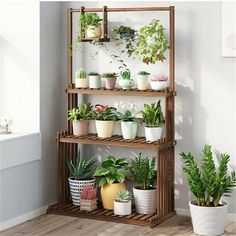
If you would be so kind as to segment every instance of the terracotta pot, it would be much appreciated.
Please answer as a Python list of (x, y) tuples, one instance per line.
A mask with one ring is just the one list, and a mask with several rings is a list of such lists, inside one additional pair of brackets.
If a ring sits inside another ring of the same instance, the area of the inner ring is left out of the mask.
[(110, 121), (96, 120), (95, 123), (96, 128), (98, 137), (101, 138), (108, 138), (112, 136), (114, 124), (114, 121)]
[(125, 184), (123, 183), (115, 183), (111, 184), (105, 184), (105, 185), (101, 187), (101, 197), (103, 206), (105, 209), (109, 209), (113, 210), (114, 208), (114, 198), (115, 196), (120, 190), (125, 188)]
[(73, 133), (75, 136), (79, 136), (86, 135), (89, 133), (89, 120), (73, 120), (72, 124), (73, 126)]
[(115, 87), (117, 78), (115, 77), (111, 77), (113, 78), (105, 78), (105, 85), (106, 89), (114, 89)]

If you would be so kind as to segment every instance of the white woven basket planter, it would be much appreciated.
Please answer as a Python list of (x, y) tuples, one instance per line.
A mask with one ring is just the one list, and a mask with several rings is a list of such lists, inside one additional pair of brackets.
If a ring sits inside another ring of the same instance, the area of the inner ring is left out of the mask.
[(94, 187), (95, 185), (95, 178), (93, 178), (89, 180), (75, 180), (70, 177), (69, 180), (70, 191), (72, 199), (73, 204), (79, 206), (80, 204), (80, 195), (85, 186), (90, 186)]

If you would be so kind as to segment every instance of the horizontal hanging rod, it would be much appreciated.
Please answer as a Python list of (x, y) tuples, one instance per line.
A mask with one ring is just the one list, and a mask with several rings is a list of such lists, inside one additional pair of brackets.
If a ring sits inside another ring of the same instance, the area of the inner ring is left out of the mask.
[[(109, 12), (128, 12), (145, 11), (170, 11), (171, 7), (142, 7), (138, 8), (107, 8), (106, 11)], [(84, 7), (83, 12), (103, 12), (103, 8), (85, 8)], [(81, 10), (82, 9), (71, 8), (70, 11), (73, 12), (80, 12)]]

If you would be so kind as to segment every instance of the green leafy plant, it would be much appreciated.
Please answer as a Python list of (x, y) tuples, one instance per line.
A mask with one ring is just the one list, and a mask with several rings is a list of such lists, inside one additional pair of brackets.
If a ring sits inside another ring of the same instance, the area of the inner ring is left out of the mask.
[(117, 76), (117, 73), (113, 72), (105, 72), (107, 73), (103, 73), (102, 76), (104, 78), (117, 78), (118, 74)]
[(150, 73), (145, 71), (140, 71), (139, 70), (138, 75), (150, 75)]
[(126, 158), (121, 158), (117, 159), (113, 156), (108, 156), (101, 164), (101, 166), (97, 167), (96, 172), (95, 170), (94, 176), (101, 177), (102, 177), (100, 181), (99, 180), (99, 185), (100, 187), (103, 186), (108, 183), (109, 184), (124, 182), (126, 176), (124, 170), (126, 170), (127, 169), (129, 164), (126, 161), (125, 163)]
[(120, 74), (122, 78), (122, 79), (127, 80), (131, 80), (131, 74), (130, 70), (126, 70), (120, 73)]
[(96, 167), (94, 167), (95, 162), (96, 164), (97, 158), (95, 157), (93, 157), (87, 160), (82, 160), (80, 156), (80, 150), (77, 155), (76, 161), (74, 165), (71, 159), (69, 161), (67, 158), (67, 165), (70, 172), (70, 175), (73, 179), (78, 180), (87, 180), (92, 178), (94, 174)]
[(95, 116), (96, 120), (115, 120), (113, 121), (117, 120), (117, 116), (115, 112), (116, 110), (116, 108), (112, 107), (110, 107), (107, 105), (96, 104), (95, 107), (96, 108), (95, 112)]
[(96, 72), (91, 72), (87, 75), (92, 76), (100, 76), (100, 74)]
[(75, 73), (75, 77), (78, 78), (82, 79), (86, 78), (86, 71), (83, 69), (78, 69)]
[(128, 201), (132, 200), (133, 196), (132, 195), (129, 191), (125, 189), (122, 189), (115, 195), (114, 200), (118, 202), (130, 202)]
[(144, 109), (142, 112), (142, 114), (146, 127), (159, 127), (164, 124), (164, 118), (161, 106), (161, 102), (159, 99), (159, 101), (154, 103), (148, 104), (144, 104)]
[(93, 110), (93, 106), (88, 102), (82, 102), (78, 108), (74, 108), (68, 111), (68, 120), (88, 120), (92, 118), (93, 118), (94, 115)]
[(165, 35), (165, 29), (162, 25), (159, 20), (155, 19), (151, 21), (151, 23), (140, 28), (139, 32), (139, 36), (137, 44), (136, 52), (141, 58), (144, 63), (149, 64), (149, 63), (154, 64), (158, 61), (164, 61), (165, 59), (165, 55), (164, 55), (169, 46), (167, 38)]
[(131, 39), (129, 38), (134, 39), (135, 37), (135, 33), (136, 31), (130, 27), (124, 26), (122, 25), (117, 28), (113, 29), (114, 33), (115, 32), (119, 39)]
[(130, 168), (130, 171), (133, 176), (135, 181), (137, 182), (140, 189), (144, 189), (144, 190), (152, 188), (154, 180), (155, 174), (155, 165), (156, 159), (154, 156), (150, 161), (148, 157), (144, 157), (141, 152), (139, 155), (135, 157), (135, 159)]
[(201, 158), (201, 167), (200, 169), (194, 159), (193, 155), (190, 153), (187, 154), (183, 153), (180, 154), (184, 161), (185, 166), (183, 168), (184, 173), (187, 177), (190, 188), (191, 191), (196, 198), (197, 206), (219, 206), (220, 199), (224, 196), (229, 196), (232, 191), (232, 188), (236, 186), (236, 175), (234, 170), (229, 174), (227, 173), (228, 167), (228, 163), (231, 157), (226, 153), (221, 153), (220, 156), (218, 169), (215, 165), (210, 145), (205, 145), (202, 151)]

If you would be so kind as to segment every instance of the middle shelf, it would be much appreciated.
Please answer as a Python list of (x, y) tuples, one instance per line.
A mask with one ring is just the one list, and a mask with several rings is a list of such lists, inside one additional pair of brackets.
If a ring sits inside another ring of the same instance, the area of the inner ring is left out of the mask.
[(93, 144), (111, 146), (132, 147), (136, 148), (151, 149), (155, 149), (159, 148), (160, 150), (164, 149), (169, 148), (176, 144), (176, 141), (168, 141), (164, 138), (154, 142), (147, 142), (144, 137), (137, 137), (137, 138), (133, 140), (129, 140), (123, 139), (123, 137), (119, 135), (113, 135), (112, 137), (108, 138), (98, 138), (97, 134), (91, 134), (83, 136), (76, 136), (62, 132), (61, 133), (58, 137), (59, 138), (59, 142), (66, 143), (72, 143), (89, 144)]

